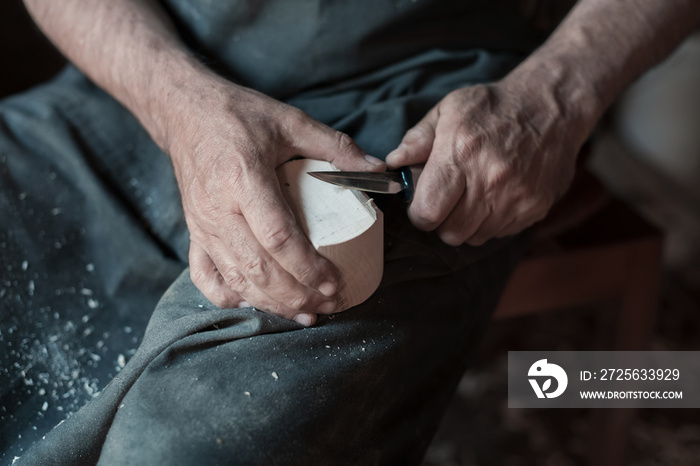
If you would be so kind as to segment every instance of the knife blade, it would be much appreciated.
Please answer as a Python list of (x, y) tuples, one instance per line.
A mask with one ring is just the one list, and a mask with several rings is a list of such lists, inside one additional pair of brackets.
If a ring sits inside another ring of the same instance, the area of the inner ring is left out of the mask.
[(414, 192), (416, 183), (424, 166), (410, 166), (394, 171), (379, 172), (324, 171), (308, 172), (306, 173), (318, 179), (344, 188), (357, 189), (363, 191), (386, 194), (394, 194), (401, 193), (407, 202), (411, 202)]

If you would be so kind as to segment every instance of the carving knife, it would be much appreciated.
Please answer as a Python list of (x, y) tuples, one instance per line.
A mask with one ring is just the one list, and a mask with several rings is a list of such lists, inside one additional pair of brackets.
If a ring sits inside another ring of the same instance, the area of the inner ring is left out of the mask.
[(320, 180), (345, 188), (357, 189), (363, 191), (386, 194), (394, 194), (401, 193), (407, 203), (412, 200), (416, 184), (424, 165), (404, 167), (397, 170), (378, 173), (374, 172), (327, 171), (306, 172), (310, 175)]

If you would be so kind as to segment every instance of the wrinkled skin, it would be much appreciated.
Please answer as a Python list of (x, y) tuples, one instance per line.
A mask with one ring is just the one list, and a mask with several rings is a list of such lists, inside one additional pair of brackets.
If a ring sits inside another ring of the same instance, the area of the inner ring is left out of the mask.
[(173, 120), (168, 122), (168, 151), (172, 158), (182, 197), (186, 220), (191, 234), (190, 265), (193, 282), (213, 303), (221, 307), (253, 306), (307, 325), (313, 324), (318, 314), (329, 314), (345, 309), (337, 292), (343, 285), (334, 266), (316, 253), (297, 225), (290, 208), (282, 196), (274, 169), (296, 155), (330, 161), (340, 169), (374, 171), (386, 169), (381, 161), (368, 157), (349, 137), (322, 124), (299, 110), (252, 90), (215, 79), (206, 86), (198, 86), (183, 93)]
[(565, 192), (573, 177), (576, 156), (587, 134), (588, 129), (579, 129), (568, 121), (556, 99), (537, 99), (537, 94), (525, 92), (505, 82), (459, 89), (446, 96), (415, 126), (407, 132), (398, 148), (387, 156), (389, 168), (426, 163), (417, 185), (414, 199), (408, 210), (410, 219), (418, 229), (435, 231), (445, 243), (456, 246), (464, 243), (480, 245), (492, 238), (516, 234), (543, 218), (557, 199)]

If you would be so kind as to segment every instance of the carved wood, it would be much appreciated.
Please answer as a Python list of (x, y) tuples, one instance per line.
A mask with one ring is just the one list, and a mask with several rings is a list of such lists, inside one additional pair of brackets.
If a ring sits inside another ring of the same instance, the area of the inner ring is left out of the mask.
[(298, 159), (287, 162), (277, 169), (281, 190), (292, 210), (300, 227), (319, 254), (327, 259), (337, 267), (345, 284), (341, 294), (347, 308), (357, 305), (366, 300), (377, 288), (383, 275), (383, 214), (366, 194), (355, 190), (342, 188), (316, 179), (306, 174), (310, 171), (322, 171), (337, 170), (330, 162), (307, 159)]

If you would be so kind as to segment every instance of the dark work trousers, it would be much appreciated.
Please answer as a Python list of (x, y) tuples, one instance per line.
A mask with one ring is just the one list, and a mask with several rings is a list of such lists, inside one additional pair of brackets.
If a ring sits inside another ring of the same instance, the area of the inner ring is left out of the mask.
[[(191, 282), (187, 265), (188, 236), (177, 187), (169, 160), (125, 109), (70, 67), (52, 82), (0, 103), (0, 436), (1, 463), (27, 464), (184, 465), (195, 464), (418, 464), (463, 372), (471, 360), (507, 278), (525, 244), (523, 237), (493, 240), (480, 247), (448, 247), (434, 235), (413, 229), (405, 214), (406, 205), (397, 197), (374, 197), (385, 216), (385, 273), (378, 291), (364, 303), (336, 316), (323, 317), (310, 329), (252, 308), (221, 309), (211, 304)], [(437, 50), (343, 82), (298, 94), (285, 99), (321, 121), (350, 134), (367, 153), (384, 158), (410, 127), (450, 90), (502, 77), (521, 57), (474, 51), (446, 53)]]

